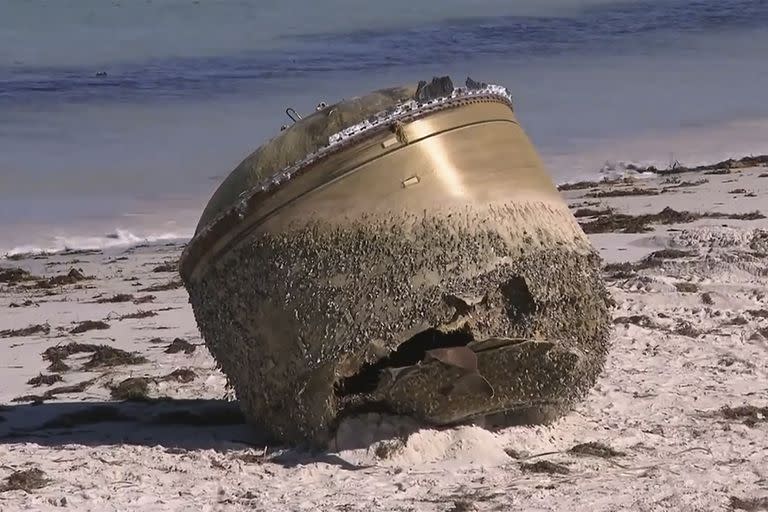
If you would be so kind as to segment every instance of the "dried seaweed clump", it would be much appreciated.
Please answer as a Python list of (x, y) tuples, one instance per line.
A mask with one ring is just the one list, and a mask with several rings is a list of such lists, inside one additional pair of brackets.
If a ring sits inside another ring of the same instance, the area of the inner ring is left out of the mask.
[(564, 475), (570, 473), (570, 469), (565, 465), (544, 460), (531, 463), (524, 463), (520, 464), (520, 469), (526, 473), (536, 473), (559, 474)]
[(707, 174), (724, 171), (726, 173), (733, 169), (739, 169), (764, 166), (768, 165), (768, 155), (750, 155), (737, 159), (729, 159), (710, 164), (689, 167), (676, 161), (664, 169), (659, 169), (654, 166), (643, 166), (629, 165), (626, 169), (641, 172), (649, 172), (661, 175), (669, 175), (693, 172), (703, 172)]
[(51, 347), (45, 350), (42, 355), (43, 359), (51, 362), (50, 371), (58, 371), (51, 368), (65, 368), (64, 372), (70, 368), (63, 361), (72, 355), (79, 353), (90, 353), (93, 355), (83, 365), (83, 370), (92, 370), (97, 368), (114, 366), (144, 364), (148, 361), (145, 357), (106, 345), (100, 345), (72, 342), (68, 344)]
[(135, 401), (147, 401), (150, 399), (149, 394), (149, 383), (150, 379), (146, 377), (132, 377), (122, 381), (115, 386), (111, 387), (110, 393), (112, 398), (116, 400)]
[(588, 442), (584, 443), (581, 443), (574, 446), (568, 450), (569, 453), (582, 456), (592, 456), (602, 458), (610, 458), (623, 456), (625, 453), (617, 450), (603, 443), (597, 442)]
[(46, 391), (41, 395), (26, 395), (14, 398), (12, 402), (34, 402), (38, 403), (55, 398), (56, 395), (63, 394), (80, 393), (86, 390), (89, 386), (93, 384), (94, 380), (92, 379), (72, 385), (59, 386)]
[(44, 324), (35, 324), (24, 328), (16, 329), (9, 329), (0, 331), (0, 338), (23, 337), (39, 334), (46, 335), (50, 333), (50, 325), (46, 323)]
[(730, 504), (731, 510), (741, 510), (749, 512), (762, 512), (768, 510), (768, 497), (758, 497), (742, 498), (731, 496), (730, 499)]
[(51, 374), (45, 375), (41, 373), (36, 377), (34, 377), (27, 381), (27, 384), (36, 387), (42, 386), (43, 385), (50, 386), (58, 382), (60, 382), (64, 379), (60, 375), (56, 374)]
[(11, 475), (7, 477), (4, 483), (0, 484), (0, 493), (16, 490), (21, 490), (29, 493), (33, 491), (47, 486), (50, 482), (45, 473), (41, 470), (37, 468), (33, 468), (26, 470), (14, 471)]
[(153, 268), (153, 272), (156, 273), (174, 272), (178, 272), (178, 261), (167, 261)]
[(597, 198), (621, 197), (632, 196), (651, 196), (660, 194), (659, 190), (654, 188), (649, 189), (636, 187), (624, 189), (602, 190), (589, 193), (584, 197)]
[(172, 354), (183, 352), (188, 355), (194, 353), (197, 347), (186, 340), (181, 338), (175, 338), (166, 348), (164, 351), (165, 353)]
[(33, 278), (29, 272), (23, 269), (16, 267), (12, 267), (10, 268), (0, 268), (0, 283), (11, 284), (15, 284), (24, 281), (29, 280)]
[(744, 405), (733, 407), (725, 406), (720, 410), (720, 414), (726, 419), (743, 421), (746, 425), (753, 425), (759, 422), (764, 422), (768, 421), (768, 407), (760, 407), (752, 405)]
[(67, 274), (60, 275), (47, 278), (43, 278), (38, 280), (35, 285), (36, 288), (46, 289), (73, 284), (89, 279), (80, 270), (72, 268)]
[(110, 325), (103, 321), (86, 320), (86, 321), (81, 322), (76, 326), (70, 330), (70, 334), (78, 334), (87, 332), (93, 330), (102, 330), (109, 329)]
[(183, 283), (179, 280), (173, 280), (166, 283), (160, 283), (148, 286), (139, 290), (141, 292), (152, 292), (167, 291), (177, 289), (183, 287)]
[(690, 223), (703, 218), (739, 220), (758, 220), (766, 218), (761, 212), (755, 211), (744, 213), (732, 213), (710, 212), (700, 213), (685, 211), (678, 211), (666, 206), (660, 213), (635, 215), (610, 212), (599, 216), (595, 219), (581, 224), (582, 229), (588, 234), (613, 232), (628, 233), (640, 233), (652, 231), (652, 224), (659, 224), (666, 225), (675, 224)]
[(126, 294), (122, 293), (120, 294), (116, 294), (112, 296), (106, 297), (99, 297), (95, 302), (100, 304), (129, 302), (134, 300), (134, 296), (131, 294)]

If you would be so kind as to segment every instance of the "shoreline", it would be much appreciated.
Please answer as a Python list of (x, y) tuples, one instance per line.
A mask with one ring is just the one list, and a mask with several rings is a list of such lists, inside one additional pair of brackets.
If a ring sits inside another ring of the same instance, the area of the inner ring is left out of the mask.
[[(596, 387), (574, 411), (551, 425), (489, 431), (477, 426), (420, 430), (406, 437), (396, 436), (403, 423), (374, 413), (342, 424), (328, 453), (310, 453), (270, 444), (262, 434), (244, 424), (223, 377), (201, 340), (188, 300), (174, 267), (185, 241), (4, 259), (0, 263), (0, 336), (4, 375), (0, 395), (0, 508), (59, 510), (63, 504), (81, 510), (176, 510), (181, 508), (313, 510), (322, 503), (325, 509), (458, 510), (523, 509), (610, 511), (617, 510), (709, 510), (768, 502), (768, 421), (766, 352), (768, 348), (768, 223), (768, 167), (728, 167), (728, 173), (675, 168), (667, 171), (632, 170), (629, 177), (611, 178), (560, 190), (605, 263), (603, 273), (615, 303), (611, 353)], [(26, 471), (12, 489), (7, 478)]]
[[(192, 237), (198, 218), (190, 219), (187, 227), (183, 227), (184, 222), (177, 218), (172, 221), (175, 229), (166, 228), (157, 230), (135, 229), (137, 227), (109, 227), (100, 235), (94, 232), (80, 233), (73, 229), (69, 236), (59, 235), (49, 238), (48, 243), (42, 242), (38, 246), (23, 242), (8, 248), (0, 248), (0, 261), (22, 259), (28, 257), (47, 255), (69, 251), (90, 250), (119, 250), (138, 245), (167, 242), (188, 242)], [(665, 168), (649, 165), (645, 166), (633, 164), (605, 164), (610, 170), (595, 170), (592, 174), (596, 179), (584, 179), (576, 178), (559, 180), (555, 183), (561, 192), (592, 186), (616, 184), (626, 178), (639, 179), (652, 176), (668, 176), (691, 172), (706, 175), (729, 171), (752, 166), (765, 166), (768, 174), (768, 155), (748, 155), (737, 158), (731, 158), (714, 163), (690, 166), (676, 162)], [(196, 210), (188, 205), (182, 210), (189, 213)], [(206, 200), (202, 199), (198, 209), (202, 209)], [(44, 229), (39, 226), (34, 229)]]

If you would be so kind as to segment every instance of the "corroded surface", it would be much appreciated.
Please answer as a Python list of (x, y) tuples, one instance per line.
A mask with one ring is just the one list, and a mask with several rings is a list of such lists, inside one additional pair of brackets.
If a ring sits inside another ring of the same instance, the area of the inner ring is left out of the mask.
[[(514, 412), (563, 411), (591, 387), (602, 367), (607, 349), (608, 301), (593, 250), (565, 206), (532, 202), (417, 213), (396, 212), (354, 219), (310, 220), (272, 233), (267, 223), (214, 262), (199, 282), (187, 283), (196, 318), (211, 352), (231, 380), (248, 418), (286, 441), (322, 443), (332, 431), (339, 414), (354, 410), (363, 403), (442, 424), (511, 410), (505, 421), (516, 421)], [(448, 330), (465, 329), (470, 347), (477, 351), (477, 370), (490, 385), (493, 393), (469, 392), (460, 385), (466, 371), (436, 360), (412, 361), (406, 370), (384, 368), (370, 388), (342, 389), (345, 380), (385, 357), (414, 335), (432, 327)], [(495, 337), (505, 339), (489, 349)]]

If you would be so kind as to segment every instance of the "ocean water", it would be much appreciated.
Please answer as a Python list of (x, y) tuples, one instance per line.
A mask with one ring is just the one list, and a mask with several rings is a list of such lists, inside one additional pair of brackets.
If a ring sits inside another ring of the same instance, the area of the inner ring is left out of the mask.
[(768, 152), (768, 2), (761, 0), (443, 0), (435, 2), (325, 0), (0, 0), (0, 252), (41, 248), (86, 247), (190, 236), (207, 199), (224, 176), (257, 146), (280, 131), (288, 105), (305, 112), (321, 101), (332, 102), (377, 88), (449, 74), (460, 82), (466, 76), (507, 86), (515, 98), (517, 114), (558, 181), (585, 178), (624, 163), (695, 163)]

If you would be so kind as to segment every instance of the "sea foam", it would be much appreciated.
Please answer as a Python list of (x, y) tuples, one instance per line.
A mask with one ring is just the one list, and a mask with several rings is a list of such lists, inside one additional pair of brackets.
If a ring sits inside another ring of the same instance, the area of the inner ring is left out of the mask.
[(185, 242), (191, 238), (192, 233), (175, 233), (171, 232), (139, 236), (127, 230), (117, 229), (112, 233), (100, 236), (55, 236), (49, 245), (43, 246), (28, 245), (16, 246), (5, 252), (0, 251), (0, 258), (17, 258), (23, 255), (31, 255), (54, 254), (69, 251), (96, 250), (129, 247), (144, 244), (154, 244), (164, 242)]

